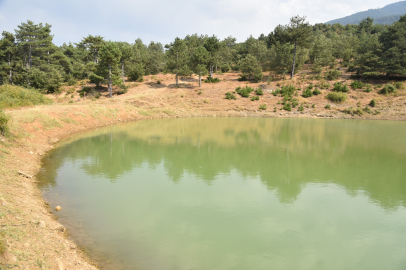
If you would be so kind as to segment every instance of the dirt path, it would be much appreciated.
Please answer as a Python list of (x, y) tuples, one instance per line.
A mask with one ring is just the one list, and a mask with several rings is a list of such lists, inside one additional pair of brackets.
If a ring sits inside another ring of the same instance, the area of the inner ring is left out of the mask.
[[(306, 99), (299, 96), (299, 102), (304, 104), (305, 109), (302, 113), (294, 109), (290, 112), (280, 110), (282, 98), (273, 96), (270, 91), (276, 89), (278, 82), (262, 85), (265, 91), (258, 102), (237, 96), (237, 100), (224, 100), (225, 93), (234, 91), (237, 86), (247, 84), (237, 81), (238, 73), (230, 73), (218, 76), (222, 81), (217, 84), (204, 84), (199, 88), (197, 78), (187, 78), (181, 81), (179, 89), (174, 86), (174, 75), (165, 75), (147, 76), (145, 83), (132, 83), (128, 93), (109, 99), (104, 91), (100, 99), (80, 98), (77, 92), (81, 87), (66, 87), (66, 91), (58, 96), (52, 96), (56, 103), (52, 105), (18, 109), (6, 111), (12, 118), (10, 138), (0, 137), (0, 239), (4, 239), (0, 244), (0, 269), (96, 269), (83, 252), (69, 239), (67, 230), (56, 220), (36, 185), (35, 175), (41, 167), (41, 158), (53, 149), (53, 144), (74, 134), (121, 122), (155, 118), (178, 117), (227, 116), (343, 118), (406, 120), (406, 100), (405, 95), (387, 97), (378, 95), (376, 91), (369, 93), (358, 91), (351, 91), (347, 102), (340, 105), (330, 103), (324, 97), (328, 90), (322, 90), (323, 94)], [(377, 102), (376, 109), (380, 111), (379, 115), (365, 114), (360, 116), (343, 113), (342, 110), (349, 107), (365, 107), (373, 97)], [(303, 88), (310, 82), (297, 81), (296, 86)], [(261, 104), (267, 104), (267, 110), (258, 110)], [(324, 109), (326, 104), (332, 104), (332, 109)], [(251, 87), (258, 87), (262, 84), (250, 84)]]

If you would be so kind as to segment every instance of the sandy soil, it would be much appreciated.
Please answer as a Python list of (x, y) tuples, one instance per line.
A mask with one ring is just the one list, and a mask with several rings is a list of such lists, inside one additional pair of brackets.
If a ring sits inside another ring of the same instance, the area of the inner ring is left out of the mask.
[[(406, 90), (401, 90), (397, 96), (381, 96), (376, 89), (369, 93), (351, 90), (345, 103), (335, 104), (328, 101), (325, 97), (329, 90), (323, 90), (321, 95), (305, 98), (298, 96), (299, 103), (304, 103), (305, 111), (299, 112), (296, 107), (290, 112), (280, 110), (282, 98), (273, 96), (270, 92), (283, 83), (288, 84), (293, 83), (299, 88), (303, 89), (312, 82), (315, 84), (320, 82), (302, 78), (300, 73), (295, 81), (281, 81), (258, 83), (237, 82), (238, 73), (229, 73), (217, 76), (223, 81), (215, 84), (202, 83), (202, 87), (198, 87), (198, 77), (181, 78), (179, 89), (174, 86), (175, 78), (172, 74), (150, 76), (146, 76), (144, 83), (126, 83), (131, 87), (126, 94), (107, 99), (106, 87), (100, 90), (101, 98), (97, 99), (90, 95), (81, 99), (78, 92), (83, 86), (65, 86), (62, 94), (49, 96), (56, 102), (52, 105), (6, 110), (12, 116), (11, 135), (7, 137), (0, 137), (0, 269), (94, 269), (98, 268), (86, 256), (85, 252), (71, 241), (67, 230), (56, 220), (36, 185), (35, 175), (41, 167), (41, 158), (53, 149), (53, 144), (74, 134), (121, 122), (154, 118), (175, 117), (230, 116), (339, 118), (372, 119), (406, 120)], [(262, 86), (264, 93), (258, 102), (237, 95), (237, 100), (225, 100), (225, 93), (240, 86), (249, 85), (256, 88)], [(379, 110), (380, 114), (365, 114), (361, 116), (344, 113), (343, 110), (352, 106), (354, 108), (367, 106), (371, 99), (375, 99), (378, 105), (372, 110)], [(267, 104), (267, 110), (258, 110), (261, 104)], [(348, 75), (340, 79), (349, 85)], [(326, 104), (331, 104), (331, 109), (324, 109)], [(372, 82), (376, 85), (386, 82)]]

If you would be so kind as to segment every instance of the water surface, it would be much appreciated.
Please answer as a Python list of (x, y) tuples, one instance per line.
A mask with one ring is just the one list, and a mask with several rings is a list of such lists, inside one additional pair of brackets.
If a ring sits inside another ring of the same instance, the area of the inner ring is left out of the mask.
[(194, 118), (144, 121), (97, 130), (63, 142), (44, 161), (42, 172), (38, 175), (45, 199), (54, 207), (59, 204), (64, 209), (56, 214), (77, 242), (85, 247), (104, 269), (180, 269), (184, 270), (199, 269), (253, 269), (406, 269), (406, 122), (304, 119), (233, 118)]

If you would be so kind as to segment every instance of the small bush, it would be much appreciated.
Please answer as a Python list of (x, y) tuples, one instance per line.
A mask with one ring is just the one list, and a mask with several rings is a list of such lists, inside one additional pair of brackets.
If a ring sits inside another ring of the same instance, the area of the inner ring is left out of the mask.
[(161, 80), (157, 80), (157, 84), (161, 84), (162, 83)]
[(125, 85), (125, 84), (121, 84), (119, 85), (120, 89), (117, 91), (117, 95), (121, 95), (127, 93), (129, 88), (130, 87)]
[(319, 86), (321, 89), (328, 89), (330, 86), (331, 85), (327, 82), (323, 82), (325, 83), (320, 83)]
[(376, 101), (373, 99), (372, 99), (369, 104), (369, 106), (374, 107), (376, 106)]
[(318, 65), (314, 65), (312, 69), (312, 72), (318, 74), (320, 74), (322, 71), (322, 67)]
[(304, 110), (303, 103), (299, 106), (298, 110), (299, 112), (303, 112)]
[(240, 87), (237, 87), (235, 91), (241, 96), (246, 98), (249, 97), (250, 93), (254, 91), (254, 89), (248, 86), (247, 86), (243, 88), (239, 86)]
[(395, 93), (397, 92), (395, 86), (391, 84), (386, 84), (379, 92), (379, 94), (383, 94), (387, 95), (390, 94)]
[(219, 83), (221, 80), (218, 78), (216, 78), (208, 76), (206, 79), (206, 80), (203, 81), (206, 83)]
[(350, 72), (355, 72), (356, 70), (356, 69), (355, 65), (351, 64), (348, 66), (348, 67), (347, 71)]
[(308, 87), (303, 91), (302, 96), (302, 97), (306, 98), (314, 96), (313, 95), (313, 93), (310, 87)]
[(362, 110), (365, 112), (369, 114), (372, 114), (372, 110), (368, 107), (367, 106)]
[(0, 134), (3, 135), (3, 136), (7, 134), (8, 130), (8, 123), (10, 120), (10, 116), (6, 115), (3, 110), (0, 109)]
[(296, 90), (296, 88), (295, 87), (291, 85), (287, 86), (283, 85), (282, 88), (279, 88), (275, 90), (275, 91), (271, 93), (275, 96), (279, 94), (281, 96), (292, 96)]
[(312, 108), (315, 108), (317, 106), (314, 104), (312, 104)]
[(331, 105), (329, 104), (328, 104), (323, 108), (327, 109), (331, 109)]
[(259, 95), (263, 95), (263, 91), (262, 88), (258, 88), (256, 89), (255, 90), (256, 94)]
[(226, 65), (225, 65), (221, 67), (221, 71), (224, 73), (229, 72), (231, 68), (230, 67), (227, 63)]
[(316, 86), (315, 91), (314, 89), (312, 93), (314, 94), (312, 95), (318, 95), (322, 93)]
[(231, 92), (227, 92), (225, 95), (225, 99), (231, 100), (233, 100), (231, 99), (236, 100), (236, 96), (232, 93)]
[(82, 90), (76, 91), (78, 92), (80, 97), (82, 98), (85, 97), (85, 96), (93, 91), (91, 87), (83, 87)]
[(363, 90), (363, 91), (368, 93), (372, 91), (372, 89), (369, 85), (367, 88)]
[(251, 99), (251, 101), (254, 101), (259, 100), (259, 96), (252, 96)]
[(341, 73), (339, 72), (341, 71), (335, 70), (330, 70), (325, 73), (325, 78), (328, 80), (337, 80), (339, 77)]
[(292, 110), (291, 103), (287, 102), (286, 102), (283, 107), (284, 110), (291, 111)]
[(340, 82), (336, 82), (332, 90), (332, 91), (339, 92), (349, 92), (349, 88), (345, 85), (344, 85)]
[(263, 104), (259, 106), (259, 110), (266, 110), (267, 109), (267, 105), (265, 104)]
[(394, 85), (396, 88), (397, 89), (405, 89), (405, 87), (404, 83), (400, 82), (395, 82)]
[(291, 100), (292, 104), (293, 109), (294, 108), (298, 105), (299, 105), (298, 100), (297, 99), (293, 99)]
[(98, 91), (94, 96), (94, 98), (98, 99), (102, 96), (101, 95)]
[(365, 84), (359, 81), (353, 81), (350, 85), (354, 90), (359, 89), (361, 89), (365, 87)]
[(239, 74), (240, 78), (236, 79), (239, 81), (248, 81), (248, 77), (244, 74)]
[(345, 93), (337, 92), (332, 92), (327, 95), (327, 99), (331, 101), (337, 103), (341, 103), (343, 102), (347, 99), (347, 95)]

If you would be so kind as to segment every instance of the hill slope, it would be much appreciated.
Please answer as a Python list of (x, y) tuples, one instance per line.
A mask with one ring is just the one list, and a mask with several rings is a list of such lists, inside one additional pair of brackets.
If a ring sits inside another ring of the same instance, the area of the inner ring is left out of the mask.
[(406, 1), (400, 1), (386, 6), (382, 8), (376, 9), (371, 9), (366, 11), (360, 12), (341, 18), (333, 20), (326, 22), (328, 24), (332, 24), (339, 23), (343, 25), (352, 24), (358, 24), (362, 20), (368, 17), (375, 18), (375, 23), (382, 24), (391, 24), (396, 21), (404, 14), (406, 14)]

